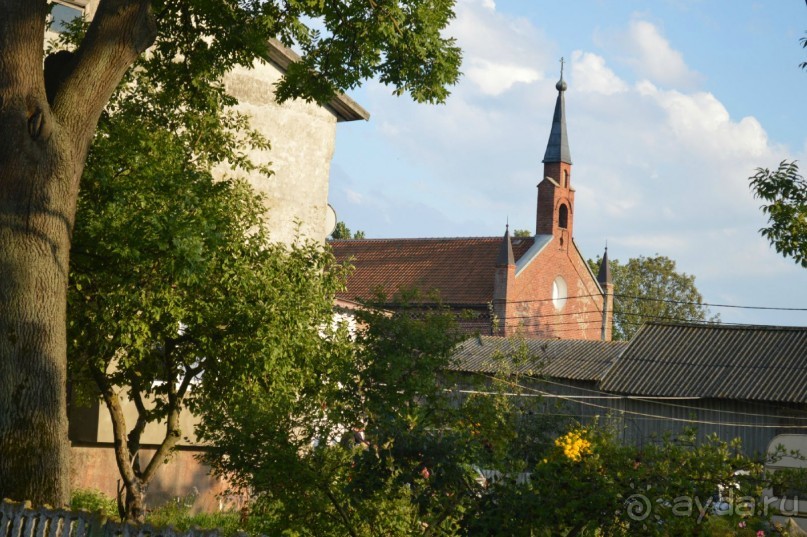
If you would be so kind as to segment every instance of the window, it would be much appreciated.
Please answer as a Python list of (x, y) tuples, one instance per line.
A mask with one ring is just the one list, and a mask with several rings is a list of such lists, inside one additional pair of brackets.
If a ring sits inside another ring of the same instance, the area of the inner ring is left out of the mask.
[(567, 297), (567, 285), (565, 281), (561, 276), (557, 276), (552, 283), (552, 298), (553, 304), (556, 310), (561, 310), (565, 305)]
[(558, 224), (560, 228), (565, 229), (568, 227), (568, 209), (565, 204), (561, 204), (559, 211), (559, 215)]
[(562, 185), (565, 189), (569, 187), (569, 174), (567, 170), (563, 170), (563, 180)]
[(66, 30), (68, 24), (77, 18), (83, 17), (83, 9), (66, 4), (52, 3), (50, 31), (60, 33)]

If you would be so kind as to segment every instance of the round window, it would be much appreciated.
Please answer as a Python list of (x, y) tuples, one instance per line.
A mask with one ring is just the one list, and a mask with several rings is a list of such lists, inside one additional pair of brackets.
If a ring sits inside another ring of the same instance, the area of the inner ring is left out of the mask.
[(567, 297), (567, 285), (565, 281), (561, 276), (557, 276), (553, 282), (552, 287), (552, 300), (554, 305), (557, 310), (561, 310), (565, 305)]

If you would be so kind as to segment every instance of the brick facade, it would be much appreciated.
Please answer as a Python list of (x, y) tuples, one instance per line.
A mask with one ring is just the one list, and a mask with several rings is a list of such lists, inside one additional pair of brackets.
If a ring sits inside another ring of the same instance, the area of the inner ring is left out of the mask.
[[(499, 316), (499, 327), (495, 335), (508, 336), (518, 334), (531, 337), (556, 337), (564, 339), (600, 339), (602, 334), (603, 304), (603, 294), (588, 266), (571, 241), (564, 241), (564, 246), (560, 245), (561, 236), (552, 239), (530, 263), (526, 266), (510, 281), (506, 291), (507, 300), (502, 309), (496, 309)], [(561, 296), (553, 297), (553, 286), (558, 278), (562, 278), (566, 288), (565, 299)]]

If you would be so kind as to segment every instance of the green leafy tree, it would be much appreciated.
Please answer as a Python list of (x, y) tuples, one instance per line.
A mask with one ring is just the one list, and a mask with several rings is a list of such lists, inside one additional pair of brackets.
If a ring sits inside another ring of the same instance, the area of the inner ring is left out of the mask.
[[(215, 181), (209, 170), (226, 160), (241, 171), (265, 172), (254, 167), (241, 151), (269, 146), (249, 125), (245, 117), (223, 107), (234, 102), (225, 95), (217, 74), (198, 73), (198, 89), (159, 82), (165, 75), (159, 62), (148, 59), (126, 77), (100, 119), (96, 136), (88, 155), (73, 236), (71, 282), (68, 292), (69, 371), (82, 399), (102, 399), (112, 420), (116, 460), (122, 483), (121, 513), (131, 520), (143, 520), (145, 489), (181, 438), (180, 415), (194, 397), (193, 386), (210, 364), (205, 358), (226, 360), (226, 346), (250, 337), (263, 314), (252, 306), (260, 301), (242, 302), (234, 298), (265, 293), (250, 286), (268, 285), (270, 258), (283, 254), (269, 244), (262, 223), (263, 206), (247, 184), (232, 180)], [(139, 451), (146, 427), (165, 426), (158, 450), (147, 460)], [(62, 35), (59, 46), (67, 47), (82, 36), (82, 24), (75, 24), (72, 33)], [(126, 423), (126, 402), (136, 408), (136, 419)]]
[(528, 230), (524, 229), (515, 229), (513, 235), (514, 237), (527, 238), (532, 237), (532, 233)]
[[(282, 393), (260, 362), (244, 388), (212, 399), (202, 421), (202, 433), (212, 446), (206, 458), (214, 468), (254, 494), (256, 515), (265, 514), (267, 522), (262, 533), (329, 536), (420, 535), (463, 535), (472, 530), (474, 517), (488, 505), (481, 469), (501, 475), (517, 474), (538, 460), (552, 444), (558, 421), (539, 415), (539, 398), (516, 399), (485, 382), (475, 394), (458, 393), (457, 385), (471, 380), (453, 377), (447, 371), (457, 338), (456, 319), (430, 299), (427, 307), (411, 297), (399, 296), (394, 314), (373, 307), (357, 312), (359, 329), (349, 355), (332, 356), (317, 369), (295, 369), (293, 375), (321, 381), (302, 397)], [(508, 392), (519, 391), (509, 384), (495, 385)], [(300, 356), (300, 363), (319, 364)]]
[(334, 352), (322, 357), (301, 353), (295, 354), (295, 364), (281, 375), (261, 361), (253, 361), (255, 369), (237, 391), (225, 390), (200, 407), (203, 419), (200, 433), (212, 446), (206, 458), (218, 472), (251, 491), (256, 501), (256, 512), (272, 512), (266, 534), (342, 536), (449, 534), (471, 497), (467, 491), (477, 486), (469, 469), (468, 431), (446, 427), (456, 419), (456, 410), (448, 404), (439, 372), (448, 364), (455, 341), (454, 317), (441, 309), (404, 308), (391, 315), (373, 308), (359, 312), (360, 329), (348, 353)]
[(807, 268), (807, 181), (801, 176), (796, 162), (782, 161), (776, 170), (758, 168), (756, 174), (750, 178), (750, 184), (755, 196), (766, 202), (762, 207), (762, 212), (768, 216), (768, 226), (761, 229), (760, 233), (785, 257), (790, 257), (803, 267)]
[[(215, 182), (207, 175), (190, 181), (166, 173), (160, 181), (151, 176), (119, 178), (93, 184), (82, 197), (82, 213), (89, 213), (86, 226), (77, 228), (75, 261), (70, 295), (70, 364), (75, 382), (84, 381), (85, 397), (100, 394), (112, 420), (116, 459), (125, 494), (125, 514), (129, 520), (143, 520), (145, 488), (182, 437), (193, 432), (180, 428), (180, 414), (192, 408), (212, 380), (236, 385), (245, 362), (263, 353), (277, 358), (278, 346), (272, 341), (282, 333), (291, 346), (308, 337), (309, 353), (315, 353), (320, 343), (319, 325), (329, 320), (332, 296), (341, 283), (338, 269), (329, 266), (330, 255), (313, 245), (286, 247), (269, 243), (264, 233), (255, 231), (261, 207), (246, 185), (235, 182)], [(149, 459), (139, 452), (146, 426), (164, 427), (160, 445)], [(127, 423), (124, 411), (127, 400), (135, 405), (137, 419)], [(178, 186), (184, 194), (176, 196)]]
[[(665, 256), (658, 256), (631, 258), (624, 265), (617, 259), (609, 260), (614, 292), (613, 340), (629, 340), (645, 321), (674, 322), (699, 321), (719, 322), (719, 315), (711, 315), (707, 306), (703, 305), (703, 299), (695, 284), (695, 276), (677, 272), (675, 261)], [(589, 260), (590, 267), (596, 273), (601, 262), (599, 257), (597, 260)]]
[[(71, 375), (85, 397), (101, 397), (112, 420), (116, 460), (125, 494), (125, 515), (130, 520), (143, 520), (145, 488), (183, 436), (192, 432), (180, 428), (180, 414), (192, 408), (211, 378), (235, 384), (242, 373), (238, 367), (257, 354), (273, 352), (272, 338), (282, 331), (288, 339), (309, 337), (318, 344), (318, 326), (329, 319), (333, 294), (341, 283), (339, 267), (330, 267), (330, 255), (313, 245), (286, 247), (270, 243), (261, 221), (263, 206), (247, 184), (234, 180), (216, 181), (206, 169), (205, 158), (189, 159), (187, 142), (194, 134), (173, 132), (149, 121), (149, 113), (137, 121), (124, 109), (102, 120), (99, 141), (90, 153), (74, 237), (68, 324)], [(161, 442), (152, 457), (146, 460), (139, 450), (146, 426), (164, 426)], [(136, 420), (127, 423), (124, 410), (127, 401), (136, 408)], [(208, 155), (197, 145), (192, 148), (196, 155)]]
[(336, 225), (330, 237), (330, 238), (335, 240), (346, 239), (364, 239), (365, 235), (364, 231), (358, 230), (353, 234), (343, 221), (339, 221)]
[[(768, 217), (768, 226), (760, 229), (760, 233), (772, 244), (779, 253), (786, 257), (790, 257), (803, 267), (807, 268), (807, 182), (799, 173), (798, 162), (783, 160), (775, 171), (764, 168), (756, 168), (756, 174), (749, 178), (751, 188), (755, 196), (765, 202), (761, 209)], [(807, 36), (799, 39), (803, 48), (807, 49)], [(807, 69), (807, 61), (798, 65), (803, 69)]]
[[(444, 100), (459, 74), (460, 54), (453, 40), (441, 34), (454, 13), (452, 0), (324, 3), (293, 1), (182, 0), (100, 0), (88, 30), (74, 50), (43, 57), (43, 43), (49, 9), (48, 0), (0, 0), (0, 38), (2, 59), (0, 69), (0, 165), (0, 359), (0, 467), (0, 496), (63, 505), (68, 501), (68, 456), (66, 406), (66, 302), (70, 247), (83, 168), (101, 114), (125, 74), (147, 48), (150, 60), (165, 76), (159, 79), (186, 89), (200, 104), (209, 97), (199, 76), (221, 75), (236, 64), (251, 65), (254, 60), (267, 57), (266, 41), (273, 36), (288, 45), (296, 43), (303, 54), (302, 62), (292, 65), (276, 90), (280, 101), (294, 97), (327, 101), (335, 92), (356, 87), (362, 80), (376, 75), (397, 94), (408, 92), (416, 101), (437, 102)], [(301, 20), (316, 20), (325, 31), (311, 31)]]

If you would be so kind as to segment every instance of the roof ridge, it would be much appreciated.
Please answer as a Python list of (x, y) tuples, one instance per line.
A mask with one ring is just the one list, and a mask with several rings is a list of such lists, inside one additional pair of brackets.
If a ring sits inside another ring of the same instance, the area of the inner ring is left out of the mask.
[(747, 330), (752, 329), (757, 330), (780, 331), (802, 331), (807, 330), (807, 326), (777, 325), (749, 324), (725, 324), (718, 322), (700, 321), (702, 322), (692, 321), (649, 321), (645, 323), (647, 326), (673, 327), (703, 328), (708, 329), (736, 330)]
[[(375, 238), (353, 239), (329, 239), (327, 243), (336, 242), (346, 242), (348, 241), (356, 243), (361, 242), (404, 241), (433, 241), (456, 240), (478, 240), (482, 239), (487, 240), (495, 240), (500, 241), (502, 240), (500, 236), (472, 236), (468, 237), (414, 237), (410, 238), (406, 237), (396, 238)], [(534, 235), (529, 237), (512, 237), (512, 240), (527, 239), (535, 239)]]

